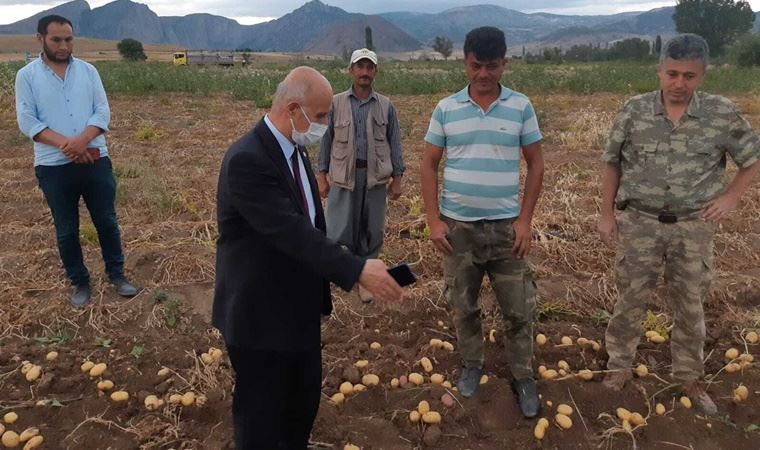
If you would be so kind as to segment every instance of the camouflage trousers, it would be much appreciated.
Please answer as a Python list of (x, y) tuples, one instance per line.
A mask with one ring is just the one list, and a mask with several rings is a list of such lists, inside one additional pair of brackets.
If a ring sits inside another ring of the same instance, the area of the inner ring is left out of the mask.
[(706, 332), (703, 309), (703, 305), (712, 277), (714, 224), (697, 219), (681, 221), (672, 224), (662, 223), (651, 215), (629, 209), (620, 213), (618, 220), (619, 236), (617, 252), (616, 281), (619, 296), (606, 332), (606, 346), (609, 356), (608, 369), (626, 369), (631, 367), (640, 338), (643, 333), (641, 323), (645, 317), (647, 301), (654, 290), (660, 274), (664, 272), (664, 278), (673, 312), (673, 327), (671, 335), (672, 372), (674, 378), (683, 381), (699, 378), (704, 374), (703, 359), (703, 349)]
[(488, 275), (505, 323), (504, 345), (513, 376), (517, 379), (532, 377), (533, 337), (533, 320), (536, 306), (535, 297), (535, 285), (531, 271), (525, 261), (513, 259), (512, 250), (515, 236), (513, 225), (514, 219), (489, 221), (464, 222), (442, 217), (449, 228), (448, 239), (454, 250), (453, 254), (445, 256), (443, 265), (447, 299), (452, 313), (457, 335), (459, 351), (466, 367), (482, 367), (484, 363), (484, 348), (480, 306), (478, 300), (484, 274)]

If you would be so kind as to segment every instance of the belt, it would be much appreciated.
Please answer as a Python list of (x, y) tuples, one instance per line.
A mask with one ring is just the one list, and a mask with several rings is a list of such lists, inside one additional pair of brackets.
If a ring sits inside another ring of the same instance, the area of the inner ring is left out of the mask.
[(628, 207), (648, 217), (657, 219), (659, 222), (669, 224), (691, 220), (697, 219), (699, 217), (700, 211), (696, 211), (679, 213), (670, 211), (665, 211), (659, 210), (627, 204), (622, 204), (617, 207), (618, 210), (624, 210)]
[(363, 159), (356, 159), (356, 168), (365, 169), (368, 167), (367, 160)]

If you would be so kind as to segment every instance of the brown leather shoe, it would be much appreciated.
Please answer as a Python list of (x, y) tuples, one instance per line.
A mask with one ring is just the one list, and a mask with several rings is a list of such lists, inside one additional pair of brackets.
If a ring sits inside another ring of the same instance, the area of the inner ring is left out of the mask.
[(709, 395), (707, 393), (702, 383), (697, 380), (690, 380), (692, 381), (683, 382), (682, 387), (686, 394), (695, 406), (697, 406), (704, 414), (709, 415), (717, 414), (718, 410), (716, 405)]
[(617, 370), (608, 372), (605, 376), (603, 380), (603, 385), (607, 388), (617, 392), (622, 390), (627, 382), (633, 378), (632, 372), (629, 368), (625, 370)]

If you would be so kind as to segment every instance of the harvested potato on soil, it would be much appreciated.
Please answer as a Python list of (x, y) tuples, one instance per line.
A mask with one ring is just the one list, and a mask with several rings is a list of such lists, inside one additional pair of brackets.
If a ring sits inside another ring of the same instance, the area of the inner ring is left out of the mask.
[(555, 416), (555, 420), (558, 425), (562, 428), (565, 429), (569, 429), (572, 427), (573, 423), (570, 417), (567, 416), (563, 414), (556, 414)]
[(80, 367), (81, 371), (84, 373), (89, 373), (90, 369), (92, 369), (95, 365), (95, 363), (91, 361), (85, 361)]
[(415, 386), (419, 386), (423, 384), (424, 383), (424, 379), (422, 375), (418, 373), (411, 373), (408, 377), (409, 382), (415, 385)]
[(692, 407), (692, 403), (690, 399), (686, 396), (682, 396), (679, 400), (679, 401), (681, 404), (683, 406), (688, 409)]
[(8, 424), (12, 424), (16, 422), (18, 419), (18, 414), (14, 412), (7, 412), (3, 417), (3, 421)]
[(655, 408), (655, 413), (658, 415), (663, 415), (666, 413), (666, 409), (664, 405), (662, 403), (658, 403)]
[(370, 349), (375, 350), (379, 350), (383, 347), (382, 346), (379, 342), (372, 342), (370, 345)]
[(429, 358), (426, 357), (422, 357), (419, 362), (421, 367), (422, 367), (425, 372), (429, 373), (433, 371), (433, 365)]
[(559, 404), (557, 407), (557, 413), (562, 414), (567, 416), (571, 416), (573, 413), (573, 408), (566, 404)]
[(544, 427), (539, 424), (537, 424), (534, 428), (534, 436), (536, 439), (541, 440), (544, 438), (546, 431), (546, 427)]
[(540, 346), (544, 345), (547, 343), (547, 339), (545, 335), (543, 334), (538, 334), (535, 339), (537, 344)]
[(331, 397), (331, 401), (336, 404), (342, 404), (345, 400), (345, 395), (339, 392), (337, 393), (336, 393)]
[(593, 372), (591, 370), (587, 369), (583, 369), (578, 372), (577, 377), (585, 381), (588, 381), (593, 380), (594, 376)]
[(113, 393), (112, 393), (110, 397), (114, 402), (123, 402), (128, 400), (129, 396), (128, 392), (124, 391), (117, 391)]
[(634, 371), (637, 375), (638, 377), (642, 378), (647, 376), (649, 372), (647, 367), (643, 364), (639, 364), (635, 369)]
[(374, 374), (367, 374), (362, 377), (362, 383), (366, 386), (375, 386), (379, 384), (380, 380), (378, 376)]
[(421, 414), (423, 415), (428, 412), (430, 411), (430, 406), (428, 402), (424, 400), (423, 400), (421, 401), (420, 401), (417, 407), (417, 411)]
[(442, 347), (444, 350), (452, 352), (455, 348), (453, 344), (447, 341), (444, 341)]
[(46, 360), (49, 361), (53, 361), (57, 359), (59, 355), (57, 351), (52, 351), (46, 354)]
[(444, 381), (444, 376), (440, 374), (436, 373), (436, 374), (431, 375), (430, 379), (431, 383), (438, 385), (441, 385)]
[(342, 383), (339, 387), (339, 392), (347, 396), (353, 393), (353, 384), (347, 381)]
[(33, 437), (28, 441), (27, 441), (23, 448), (23, 450), (32, 450), (37, 448), (42, 444), (44, 440), (43, 436), (39, 435)]
[(414, 410), (410, 412), (409, 417), (410, 422), (414, 423), (418, 423), (420, 421), (421, 417), (420, 413), (418, 411)]
[(737, 358), (738, 358), (739, 354), (740, 354), (737, 348), (731, 348), (726, 351), (724, 355), (726, 360), (733, 360)]
[(485, 374), (484, 373), (481, 377), (479, 384), (484, 385), (482, 384), (487, 384), (489, 380), (489, 377)]
[(558, 373), (556, 370), (552, 369), (548, 369), (542, 373), (541, 376), (544, 379), (549, 380), (554, 379), (558, 377)]
[(25, 375), (25, 378), (28, 382), (32, 382), (37, 380), (40, 376), (42, 372), (42, 367), (38, 365), (33, 365)]
[(573, 343), (573, 341), (571, 337), (567, 336), (562, 336), (561, 341), (560, 341), (562, 345), (572, 345)]
[(102, 375), (106, 370), (108, 366), (104, 363), (98, 363), (93, 366), (88, 372), (90, 377), (98, 377)]
[(439, 349), (443, 347), (443, 342), (441, 339), (433, 338), (429, 340), (429, 346), (432, 348), (437, 348)]
[(183, 406), (192, 406), (195, 402), (195, 393), (191, 391), (189, 391), (182, 395), (182, 397), (180, 401)]
[(3, 433), (0, 439), (4, 447), (11, 448), (17, 447), (20, 443), (19, 436), (16, 432), (9, 430)]
[(422, 415), (422, 421), (427, 424), (437, 424), (441, 422), (442, 419), (441, 414), (435, 411), (430, 411)]
[(369, 361), (367, 360), (359, 360), (354, 363), (354, 366), (359, 369), (363, 369), (367, 367), (369, 363)]
[(745, 336), (746, 341), (751, 344), (755, 344), (759, 342), (760, 340), (760, 336), (758, 336), (758, 333), (754, 331), (749, 331)]

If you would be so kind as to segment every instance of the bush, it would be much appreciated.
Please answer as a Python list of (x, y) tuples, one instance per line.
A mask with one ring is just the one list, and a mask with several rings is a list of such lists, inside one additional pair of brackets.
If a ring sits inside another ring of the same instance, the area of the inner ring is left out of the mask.
[(134, 61), (143, 61), (147, 59), (147, 56), (145, 55), (142, 43), (134, 39), (129, 38), (125, 38), (117, 44), (117, 48), (122, 57), (127, 60)]
[(760, 35), (755, 34), (746, 36), (740, 39), (734, 44), (731, 47), (729, 51), (730, 60), (740, 67), (750, 67), (760, 65)]

